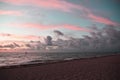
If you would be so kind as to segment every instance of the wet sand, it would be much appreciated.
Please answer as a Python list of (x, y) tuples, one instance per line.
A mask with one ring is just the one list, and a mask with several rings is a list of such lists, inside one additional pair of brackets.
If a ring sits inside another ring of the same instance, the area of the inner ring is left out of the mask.
[(18, 66), (8, 67), (0, 68), (0, 80), (120, 80), (120, 55), (118, 54), (119, 55), (114, 55), (102, 57), (96, 58), (90, 58), (84, 59), (74, 60), (59, 62), (43, 64), (38, 64), (30, 65)]

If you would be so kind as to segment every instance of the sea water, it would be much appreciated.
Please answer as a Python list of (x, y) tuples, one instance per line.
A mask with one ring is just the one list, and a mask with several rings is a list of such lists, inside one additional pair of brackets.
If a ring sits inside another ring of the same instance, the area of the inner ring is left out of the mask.
[(41, 63), (52, 62), (57, 61), (61, 61), (75, 59), (85, 58), (96, 57), (107, 55), (109, 54), (107, 53), (108, 54), (103, 53), (105, 54), (101, 53), (88, 53), (72, 52), (49, 52), (51, 53), (47, 52), (0, 52), (0, 67), (6, 66), (19, 65), (28, 64)]

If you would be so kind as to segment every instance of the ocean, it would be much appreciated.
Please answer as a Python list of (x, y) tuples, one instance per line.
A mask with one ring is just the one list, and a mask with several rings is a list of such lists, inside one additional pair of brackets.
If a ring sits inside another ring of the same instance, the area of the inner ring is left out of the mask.
[(84, 53), (80, 52), (0, 52), (0, 67), (7, 66), (19, 65), (30, 64), (43, 63), (54, 62), (68, 60), (77, 59), (84, 58), (99, 57), (99, 56), (112, 55), (109, 53), (86, 53), (82, 52)]

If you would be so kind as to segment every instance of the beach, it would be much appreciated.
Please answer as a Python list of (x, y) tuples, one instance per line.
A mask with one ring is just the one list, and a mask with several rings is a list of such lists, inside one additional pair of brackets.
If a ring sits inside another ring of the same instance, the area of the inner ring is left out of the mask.
[(115, 54), (117, 55), (112, 55), (100, 57), (88, 58), (82, 59), (70, 60), (57, 62), (42, 64), (33, 64), (17, 66), (5, 67), (1, 67), (0, 70), (0, 80), (120, 80), (120, 54)]

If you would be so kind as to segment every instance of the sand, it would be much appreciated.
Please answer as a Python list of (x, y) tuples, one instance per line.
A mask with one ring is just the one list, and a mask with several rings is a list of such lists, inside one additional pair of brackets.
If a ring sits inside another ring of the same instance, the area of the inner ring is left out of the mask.
[(0, 68), (0, 80), (120, 80), (120, 55), (110, 55), (112, 56), (108, 56), (96, 58), (81, 59), (77, 60), (66, 61), (54, 63), (40, 64), (29, 65), (19, 66), (10, 67), (4, 68)]

